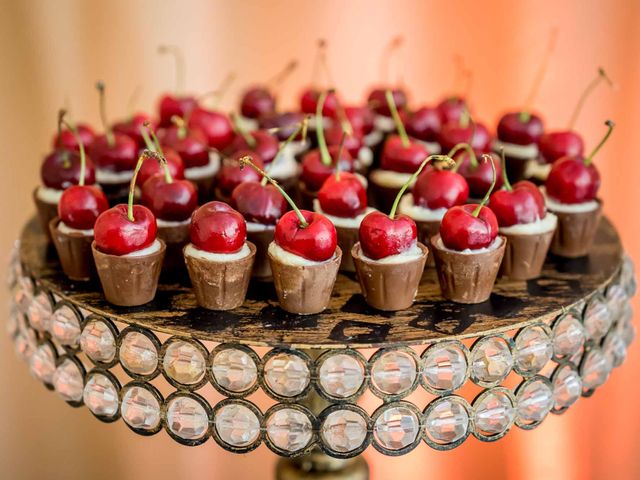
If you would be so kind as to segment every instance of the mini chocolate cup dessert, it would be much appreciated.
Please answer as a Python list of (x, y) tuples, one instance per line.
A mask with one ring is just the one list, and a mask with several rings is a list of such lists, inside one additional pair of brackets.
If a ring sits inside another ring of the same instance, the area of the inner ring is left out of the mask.
[[(414, 219), (415, 222), (418, 229), (418, 241), (425, 245), (432, 251), (431, 238), (439, 232), (440, 222), (439, 220), (427, 221), (419, 221)], [(426, 266), (429, 267), (435, 267), (435, 262), (432, 254), (427, 257)]]
[(492, 290), (503, 258), (507, 240), (499, 234), (500, 245), (490, 250), (476, 253), (464, 253), (444, 248), (441, 244), (440, 234), (436, 234), (431, 240), (432, 250), (435, 260), (436, 268), (443, 297), (456, 303), (471, 304), (481, 303), (489, 299)]
[(185, 177), (188, 179), (196, 186), (198, 194), (198, 200), (199, 204), (203, 204), (212, 199), (214, 194), (215, 176), (210, 176), (206, 177), (192, 178)]
[(272, 269), (274, 283), (280, 306), (284, 310), (291, 313), (304, 315), (320, 313), (328, 306), (339, 268), (342, 255), (341, 247), (336, 247), (335, 255), (327, 261), (311, 265), (294, 265), (283, 263), (269, 251), (268, 255)]
[(363, 254), (360, 243), (356, 243), (352, 248), (351, 252), (358, 276), (362, 292), (367, 303), (378, 310), (389, 311), (396, 311), (410, 308), (414, 301), (425, 266), (429, 250), (424, 244), (417, 243), (423, 254), (413, 259), (399, 263), (386, 263), (369, 259)]
[(528, 158), (524, 158), (505, 155), (506, 164), (506, 168), (507, 174), (511, 181), (515, 182), (526, 179), (527, 172), (529, 168), (529, 163), (534, 160)]
[(300, 181), (298, 183), (298, 188), (300, 200), (303, 209), (313, 210), (314, 201), (317, 197), (317, 191), (313, 191), (308, 189), (304, 182)]
[(39, 198), (38, 193), (38, 188), (36, 188), (33, 193), (33, 197), (36, 208), (38, 219), (41, 226), (42, 230), (50, 240), (52, 239), (49, 227), (50, 222), (58, 216), (58, 207), (57, 203), (48, 203)]
[(162, 271), (169, 274), (177, 274), (186, 273), (185, 264), (183, 260), (183, 250), (190, 240), (190, 226), (189, 221), (183, 222), (173, 222), (169, 223), (158, 220), (158, 229), (157, 236), (164, 241), (166, 248), (166, 252), (163, 264)]
[(63, 271), (68, 278), (75, 281), (87, 281), (96, 276), (96, 270), (91, 247), (94, 238), (93, 235), (87, 235), (80, 232), (63, 232), (58, 227), (60, 219), (56, 217), (49, 222), (49, 231), (58, 255)]
[(505, 251), (499, 273), (502, 276), (517, 280), (527, 280), (539, 277), (551, 242), (554, 235), (555, 229), (549, 231), (533, 234), (518, 234), (502, 232), (499, 234), (507, 238)]
[(160, 248), (152, 253), (141, 256), (124, 255), (120, 256), (107, 254), (99, 251), (96, 246), (96, 241), (92, 242), (91, 246), (97, 272), (100, 279), (105, 297), (109, 303), (118, 306), (128, 307), (146, 304), (154, 299), (166, 249), (164, 241), (158, 240)]
[(270, 244), (274, 239), (275, 227), (262, 230), (253, 230), (247, 229), (247, 240), (256, 246), (256, 253), (252, 273), (252, 277), (259, 281), (269, 282), (273, 280), (271, 267), (267, 253)]
[(389, 211), (391, 208), (396, 197), (402, 186), (394, 187), (384, 186), (377, 183), (373, 177), (369, 177), (368, 190), (368, 196), (371, 205), (381, 211)]
[(220, 261), (204, 258), (198, 258), (188, 253), (189, 245), (184, 248), (184, 257), (198, 305), (203, 308), (217, 311), (230, 310), (241, 306), (244, 302), (250, 279), (256, 251), (255, 245), (250, 242), (245, 242), (250, 250), (249, 254), (239, 259), (234, 260)]
[(571, 258), (576, 258), (588, 255), (593, 243), (602, 212), (602, 203), (598, 200), (598, 208), (590, 211), (582, 212), (563, 212), (554, 210), (552, 211), (558, 218), (558, 224), (552, 240), (550, 249), (551, 253), (562, 257)]
[(222, 201), (220, 202), (228, 203), (231, 201), (231, 197), (225, 194), (220, 188), (216, 187), (214, 190), (214, 196), (215, 200)]

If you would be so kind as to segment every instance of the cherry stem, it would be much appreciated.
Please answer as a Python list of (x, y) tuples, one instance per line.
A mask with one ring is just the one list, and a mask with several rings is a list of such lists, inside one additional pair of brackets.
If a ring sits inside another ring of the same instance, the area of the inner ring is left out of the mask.
[(301, 212), (293, 200), (279, 184), (276, 180), (272, 179), (266, 172), (252, 162), (252, 157), (248, 156), (244, 156), (239, 159), (240, 164), (240, 168), (242, 168), (247, 165), (248, 165), (265, 178), (274, 186), (287, 201), (292, 208), (296, 214), (300, 223), (301, 228), (306, 228), (308, 224)]
[(383, 85), (387, 85), (389, 80), (390, 66), (395, 54), (403, 44), (404, 40), (403, 36), (397, 36), (392, 38), (385, 48), (381, 58), (380, 69), (380, 77), (383, 83)]
[(176, 93), (180, 93), (184, 91), (185, 79), (186, 65), (182, 49), (176, 46), (172, 45), (162, 45), (158, 47), (158, 53), (163, 54), (171, 54), (174, 58), (175, 63), (176, 83)]
[(127, 111), (129, 115), (129, 118), (133, 118), (135, 111), (136, 104), (137, 104), (140, 97), (141, 91), (142, 90), (141, 85), (137, 85), (131, 94), (127, 102)]
[(164, 174), (166, 183), (170, 184), (174, 182), (174, 180), (169, 169), (166, 159), (162, 153), (155, 150), (148, 150), (148, 154), (149, 154), (147, 158), (152, 158), (156, 160), (160, 165), (163, 169)]
[(279, 87), (286, 79), (298, 66), (298, 61), (294, 59), (289, 62), (281, 71), (276, 74), (266, 82), (267, 86), (274, 88)]
[(329, 84), (329, 85), (333, 85), (331, 73), (329, 69), (326, 57), (326, 52), (327, 42), (323, 39), (319, 39), (313, 66), (312, 73), (312, 77), (311, 84), (313, 87), (317, 87), (317, 80), (320, 70), (320, 69), (324, 69), (325, 75)]
[[(293, 141), (301, 132), (302, 134), (302, 141), (305, 142), (307, 133), (308, 123), (309, 116), (305, 116), (301, 122), (299, 122), (297, 127), (288, 137), (285, 141), (281, 143), (274, 159), (269, 167), (272, 168), (280, 159), (284, 151)], [(266, 177), (263, 176), (261, 183), (264, 187), (268, 181)]]
[(427, 164), (434, 160), (444, 162), (448, 166), (452, 166), (456, 163), (447, 155), (435, 154), (427, 157), (421, 164), (418, 168), (411, 176), (406, 183), (402, 186), (397, 195), (392, 206), (389, 216), (392, 220), (394, 218), (401, 199), (405, 192), (409, 187), (417, 178)]
[(459, 122), (460, 127), (465, 128), (465, 130), (468, 126), (470, 122), (470, 113), (468, 109), (465, 104), (460, 117)]
[(102, 81), (96, 82), (96, 87), (99, 93), (99, 106), (101, 121), (103, 125), (105, 131), (105, 135), (109, 147), (113, 147), (115, 143), (115, 140), (113, 132), (107, 121), (106, 110), (105, 85)]
[(61, 110), (59, 113), (59, 124), (63, 125), (71, 131), (79, 147), (80, 161), (79, 186), (85, 186), (86, 168), (86, 155), (84, 145), (82, 140), (78, 132), (76, 127), (71, 125), (63, 119), (67, 111)]
[(140, 155), (133, 174), (130, 184), (128, 200), (127, 207), (127, 217), (130, 222), (135, 222), (135, 218), (133, 212), (133, 207), (135, 191), (136, 182), (138, 174), (144, 162), (147, 158), (156, 158), (152, 155), (156, 153), (145, 149)]
[(152, 151), (156, 149), (156, 148), (145, 128), (144, 126), (140, 126), (139, 129), (141, 135), (144, 141), (146, 148)]
[(144, 138), (147, 131), (149, 135), (150, 135), (153, 141), (152, 146), (153, 147), (148, 150), (155, 151), (164, 157), (164, 153), (159, 140), (155, 132), (151, 127), (150, 122), (146, 121), (143, 123), (143, 127), (147, 130), (142, 134)]
[(341, 138), (338, 150), (337, 159), (336, 158), (335, 176), (336, 180), (340, 181), (340, 160), (343, 150), (347, 134), (346, 130), (343, 129)]
[(572, 130), (583, 107), (585, 102), (602, 80), (605, 80), (613, 89), (614, 84), (601, 66), (598, 70), (597, 75), (587, 86), (581, 95), (572, 114), (568, 125), (568, 129)]
[(497, 181), (497, 174), (495, 165), (492, 156), (488, 154), (483, 154), (482, 157), (485, 162), (489, 161), (491, 165), (493, 174), (492, 178), (492, 182), (490, 187), (480, 203), (473, 212), (471, 216), (478, 217), (480, 212), (484, 206), (489, 200), (490, 196), (494, 189)]
[(57, 127), (58, 136), (59, 140), (62, 134), (64, 119), (65, 115), (67, 114), (67, 110), (65, 109), (60, 109), (58, 112)]
[(500, 147), (501, 163), (503, 183), (506, 190), (512, 192), (513, 188), (508, 178), (507, 170), (506, 165), (506, 159), (504, 149), (504, 147)]
[(321, 159), (322, 163), (326, 166), (330, 166), (332, 161), (328, 149), (324, 133), (324, 126), (323, 109), (327, 95), (334, 92), (331, 89), (330, 91), (321, 93), (317, 103), (315, 116), (316, 122), (316, 132)]
[(342, 102), (338, 101), (338, 112), (339, 120), (342, 130), (348, 134), (346, 135), (353, 135), (353, 128), (351, 123), (347, 115), (344, 107)]
[(205, 99), (209, 97), (214, 97), (213, 109), (216, 109), (222, 99), (226, 94), (230, 86), (232, 85), (236, 78), (236, 74), (234, 72), (230, 72), (222, 81), (215, 90), (209, 91), (202, 94), (197, 97), (198, 103)]
[(252, 149), (256, 147), (257, 143), (256, 139), (248, 132), (242, 122), (234, 112), (231, 112), (230, 115), (234, 129), (237, 134), (241, 135), (250, 148)]
[(171, 118), (171, 122), (176, 126), (178, 130), (177, 134), (179, 139), (185, 139), (187, 135), (187, 125), (185, 120), (179, 116), (175, 115), (174, 114)]
[(605, 124), (608, 128), (608, 129), (605, 135), (598, 144), (584, 161), (584, 164), (588, 166), (592, 161), (593, 158), (598, 152), (606, 142), (610, 136), (615, 126), (614, 122), (610, 120), (606, 120)]
[(523, 110), (520, 112), (519, 119), (521, 122), (526, 123), (531, 119), (531, 113), (530, 111), (533, 103), (538, 94), (539, 88), (544, 78), (551, 55), (554, 52), (558, 29), (554, 27), (550, 32), (548, 44), (538, 71), (531, 89), (525, 102)]
[[(447, 156), (453, 159), (456, 154), (461, 150), (466, 150), (466, 151), (470, 157), (471, 164), (474, 169), (478, 167), (478, 162), (474, 151), (472, 147), (467, 143), (459, 143), (454, 146), (449, 152)], [(452, 167), (452, 172), (457, 172), (462, 162), (463, 161), (459, 161), (454, 163), (456, 164)]]
[(402, 145), (405, 149), (410, 147), (410, 141), (398, 112), (391, 90), (386, 90), (385, 93), (386, 100), (390, 110), (399, 135), (401, 139)]

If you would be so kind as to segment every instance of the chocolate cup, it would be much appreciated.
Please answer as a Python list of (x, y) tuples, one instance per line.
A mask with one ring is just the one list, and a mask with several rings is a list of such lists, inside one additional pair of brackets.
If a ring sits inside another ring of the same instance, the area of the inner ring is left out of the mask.
[(127, 307), (132, 306), (139, 306), (154, 300), (166, 248), (164, 241), (159, 240), (161, 247), (158, 251), (144, 256), (135, 257), (111, 255), (101, 252), (97, 249), (95, 240), (91, 245), (92, 250), (98, 275), (100, 279), (105, 297), (108, 302), (114, 305)]
[(220, 188), (216, 187), (214, 190), (214, 199), (228, 204), (231, 202), (231, 197), (224, 194)]
[(359, 241), (359, 227), (345, 227), (335, 226), (337, 234), (338, 245), (343, 252), (347, 252), (342, 257), (339, 270), (346, 272), (356, 272), (356, 267), (354, 263), (354, 260), (351, 254), (353, 248)]
[(390, 211), (394, 201), (401, 188), (402, 187), (389, 187), (380, 185), (376, 183), (374, 178), (370, 176), (368, 180), (368, 196), (371, 204), (380, 211), (386, 212)]
[[(418, 229), (418, 241), (425, 245), (431, 250), (433, 250), (431, 243), (431, 238), (435, 235), (439, 233), (440, 223), (442, 223), (438, 220), (430, 221), (419, 221), (414, 219)], [(426, 267), (435, 267), (435, 262), (432, 254), (427, 257)]]
[(272, 281), (272, 272), (267, 252), (270, 244), (274, 240), (275, 229), (268, 229), (270, 230), (258, 231), (251, 231), (247, 230), (247, 239), (256, 246), (256, 253), (252, 273), (252, 277), (260, 281)]
[(113, 205), (123, 203), (127, 203), (130, 186), (130, 181), (125, 182), (117, 183), (99, 183), (100, 187), (105, 194), (110, 205)]
[(49, 227), (50, 222), (58, 216), (58, 207), (57, 203), (53, 204), (42, 201), (38, 196), (38, 188), (37, 186), (33, 193), (33, 197), (36, 208), (38, 219), (41, 226), (42, 230), (46, 235), (49, 240), (52, 240), (51, 233)]
[(158, 238), (162, 239), (166, 245), (166, 252), (162, 268), (163, 273), (180, 275), (181, 274), (186, 274), (186, 269), (183, 257), (183, 248), (190, 242), (190, 223), (173, 226), (164, 226), (158, 225)]
[(313, 191), (308, 189), (302, 180), (298, 182), (298, 187), (300, 202), (303, 209), (309, 210), (313, 211), (313, 205), (314, 201), (317, 197), (317, 191)]
[(566, 212), (550, 211), (558, 217), (558, 225), (552, 240), (550, 250), (554, 254), (563, 257), (572, 258), (576, 258), (588, 255), (594, 240), (602, 211), (602, 204), (598, 201), (599, 205), (597, 209), (587, 212)]
[(219, 261), (197, 258), (187, 255), (185, 246), (184, 257), (198, 305), (203, 308), (217, 311), (230, 310), (241, 306), (244, 302), (250, 279), (253, 264), (257, 248), (250, 242), (246, 242), (251, 252), (246, 257), (231, 261)]
[(395, 264), (387, 264), (374, 261), (364, 256), (360, 244), (356, 242), (351, 251), (362, 292), (367, 303), (378, 310), (389, 311), (398, 311), (410, 308), (414, 301), (425, 266), (429, 249), (424, 245), (418, 242), (418, 246), (422, 251), (422, 255), (412, 260)]
[(305, 315), (319, 313), (326, 309), (329, 303), (341, 260), (342, 254), (341, 248), (337, 246), (334, 258), (319, 264), (302, 266), (285, 264), (268, 252), (268, 256), (273, 274), (274, 283), (280, 306), (284, 310), (291, 313)]
[(527, 280), (539, 277), (555, 231), (554, 229), (547, 232), (531, 234), (525, 234), (501, 233), (507, 240), (504, 257), (499, 272), (500, 276), (507, 277), (516, 280)]
[(96, 270), (91, 247), (94, 238), (93, 235), (87, 235), (77, 232), (66, 233), (59, 230), (58, 226), (60, 222), (60, 218), (56, 217), (49, 224), (49, 231), (58, 255), (63, 271), (68, 278), (75, 281), (87, 281), (96, 276)]
[(505, 159), (507, 174), (510, 181), (514, 183), (518, 181), (526, 179), (526, 174), (528, 165), (530, 161), (535, 160), (528, 158), (523, 158), (510, 156), (505, 154)]
[(474, 304), (481, 303), (489, 299), (503, 258), (507, 241), (503, 236), (498, 236), (502, 241), (500, 246), (487, 252), (467, 254), (438, 247), (439, 233), (431, 238), (432, 251), (435, 258), (436, 269), (443, 297), (454, 302), (466, 304)]
[(199, 204), (203, 204), (211, 200), (213, 196), (215, 181), (215, 175), (211, 175), (213, 176), (204, 177), (190, 180), (197, 188)]

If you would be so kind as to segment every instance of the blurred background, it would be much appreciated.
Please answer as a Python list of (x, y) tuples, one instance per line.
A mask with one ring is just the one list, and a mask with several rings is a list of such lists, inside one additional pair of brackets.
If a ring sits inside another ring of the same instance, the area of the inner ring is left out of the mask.
[[(165, 43), (182, 46), (187, 60), (187, 87), (196, 94), (212, 90), (231, 70), (238, 76), (222, 105), (229, 110), (235, 108), (243, 86), (275, 74), (292, 58), (301, 62), (278, 96), (283, 107), (296, 105), (300, 90), (310, 82), (314, 50), (318, 37), (327, 38), (329, 60), (338, 89), (350, 103), (364, 101), (368, 88), (380, 81), (380, 54), (391, 37), (400, 34), (406, 37), (397, 71), (410, 92), (412, 104), (434, 103), (454, 88), (454, 55), (460, 54), (475, 76), (469, 97), (476, 119), (493, 126), (504, 110), (521, 107), (532, 83), (551, 28), (558, 27), (557, 47), (535, 105), (551, 129), (565, 126), (579, 94), (601, 65), (618, 86), (614, 91), (602, 86), (590, 99), (577, 124), (589, 150), (604, 132), (603, 121), (611, 117), (619, 126), (596, 160), (602, 174), (605, 212), (616, 224), (628, 252), (640, 263), (640, 221), (637, 198), (640, 175), (640, 142), (636, 131), (640, 114), (640, 2), (634, 0), (553, 1), (549, 0), (428, 1), (420, 0), (195, 1), (129, 0), (92, 1), (0, 0), (0, 137), (3, 153), (0, 158), (0, 253), (6, 256), (23, 223), (34, 213), (30, 194), (38, 182), (39, 163), (49, 148), (56, 125), (56, 111), (65, 104), (76, 118), (99, 126), (94, 80), (103, 79), (108, 86), (108, 109), (112, 121), (127, 114), (127, 102), (136, 86), (143, 87), (136, 107), (155, 111), (157, 95), (175, 85), (171, 60), (156, 55), (156, 46)], [(163, 432), (151, 438), (137, 437), (121, 421), (107, 426), (95, 420), (87, 409), (73, 410), (30, 377), (25, 366), (17, 361), (6, 336), (0, 335), (0, 405), (0, 477), (8, 479), (85, 479), (270, 478), (277, 458), (264, 446), (246, 456), (227, 454), (212, 441), (194, 449), (177, 445)], [(540, 428), (527, 432), (516, 428), (496, 444), (483, 444), (471, 437), (455, 451), (437, 453), (423, 444), (410, 454), (399, 458), (383, 457), (370, 447), (365, 454), (374, 480), (394, 478), (504, 478), (531, 479), (640, 478), (640, 410), (634, 404), (639, 394), (640, 353), (634, 344), (626, 362), (592, 398), (579, 401), (566, 415), (549, 417)], [(7, 293), (1, 289), (0, 305), (7, 305)]]

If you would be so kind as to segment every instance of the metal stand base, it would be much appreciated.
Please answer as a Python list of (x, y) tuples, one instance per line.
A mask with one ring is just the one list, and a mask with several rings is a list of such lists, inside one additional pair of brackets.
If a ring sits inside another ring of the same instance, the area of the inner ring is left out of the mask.
[(278, 463), (276, 469), (276, 480), (369, 480), (369, 468), (365, 459), (361, 456), (346, 460), (336, 459), (320, 453), (313, 453), (294, 459), (281, 459)]

